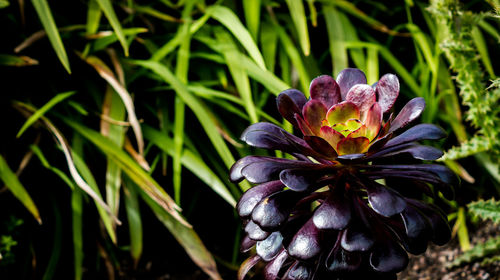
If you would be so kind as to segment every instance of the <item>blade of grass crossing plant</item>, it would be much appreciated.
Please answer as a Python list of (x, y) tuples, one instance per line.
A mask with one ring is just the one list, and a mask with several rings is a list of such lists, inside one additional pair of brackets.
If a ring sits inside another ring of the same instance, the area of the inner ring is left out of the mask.
[(67, 72), (71, 74), (70, 64), (62, 41), (58, 30), (54, 20), (49, 6), (46, 0), (32, 0), (32, 3), (45, 30), (52, 46), (57, 56), (66, 70)]
[(38, 146), (34, 145), (31, 145), (30, 147), (34, 154), (35, 154), (42, 164), (42, 166), (46, 168), (54, 173), (69, 186), (72, 191), (74, 191), (76, 187), (71, 179), (61, 170), (50, 165), (49, 163)]
[(53, 209), (55, 223), (54, 226), (54, 230), (53, 245), (51, 251), (51, 255), (46, 269), (43, 276), (42, 280), (49, 280), (53, 279), (60, 259), (61, 254), (62, 236), (62, 228), (61, 215), (56, 203), (55, 199), (52, 198), (51, 204)]
[(139, 153), (142, 157), (144, 148), (144, 141), (143, 141), (141, 128), (135, 112), (135, 107), (132, 98), (130, 94), (126, 89), (118, 80), (110, 69), (98, 58), (94, 56), (90, 56), (86, 58), (85, 57), (85, 61), (95, 68), (99, 75), (110, 84), (113, 88), (118, 94), (122, 100), (125, 107), (127, 111), (128, 117), (136, 138)]
[(378, 81), (379, 77), (379, 69), (378, 50), (375, 48), (368, 48), (367, 51), (367, 56), (366, 65), (367, 73), (366, 71), (367, 76), (367, 80), (368, 84), (372, 84)]
[(298, 73), (302, 91), (309, 97), (309, 87), (310, 79), (305, 67), (304, 62), (299, 52), (290, 38), (286, 33), (282, 27), (275, 22), (274, 27), (278, 34), (280, 41), (284, 48), (286, 53), (290, 59), (290, 60)]
[(176, 239), (193, 261), (197, 265), (214, 280), (220, 280), (222, 279), (218, 271), (213, 257), (204, 245), (195, 231), (191, 228), (186, 227), (173, 218), (170, 214), (153, 202), (149, 196), (140, 190), (140, 195), (149, 206), (156, 216), (164, 225)]
[(343, 43), (344, 38), (343, 33), (344, 35), (343, 27), (340, 21), (339, 13), (333, 6), (329, 5), (323, 5), (323, 11), (327, 29), (329, 43), (330, 55), (332, 60), (333, 74), (334, 75), (338, 74), (342, 70), (348, 67), (348, 61), (347, 50)]
[(74, 278), (76, 280), (81, 280), (83, 272), (83, 257), (84, 259), (83, 250), (83, 239), (82, 235), (83, 231), (83, 203), (82, 199), (83, 195), (79, 189), (75, 189), (71, 195), (72, 221), (73, 252)]
[(130, 251), (131, 255), (134, 260), (135, 267), (136, 267), (143, 250), (143, 236), (142, 223), (139, 204), (137, 191), (136, 187), (128, 187), (132, 182), (127, 181), (124, 185), (125, 208), (127, 215), (127, 219), (129, 224), (130, 246)]
[(217, 125), (212, 120), (209, 113), (198, 99), (190, 93), (185, 85), (175, 77), (167, 67), (157, 62), (151, 61), (136, 61), (138, 60), (132, 62), (151, 70), (163, 79), (166, 83), (171, 85), (172, 87), (183, 100), (190, 108), (197, 117), (219, 155), (228, 168), (234, 163), (234, 158), (228, 148), (221, 135), (217, 131)]
[(480, 55), (480, 58), (485, 68), (492, 79), (496, 78), (490, 58), (488, 51), (488, 49), (483, 35), (479, 28), (475, 25), (472, 29), (471, 34), (475, 45)]
[(310, 47), (309, 34), (307, 24), (306, 16), (304, 6), (302, 0), (286, 0), (287, 5), (293, 22), (298, 35), (299, 40), (302, 51), (305, 56), (308, 56), (310, 53)]
[(260, 41), (263, 57), (269, 71), (274, 72), (276, 61), (276, 57), (278, 41), (278, 36), (274, 29), (272, 25), (266, 22), (261, 25)]
[(31, 126), (34, 123), (42, 116), (53, 107), (60, 102), (71, 96), (76, 93), (74, 92), (76, 91), (68, 91), (70, 92), (65, 92), (58, 94), (50, 100), (43, 106), (30, 116), (23, 125), (19, 131), (16, 136), (18, 138), (23, 134), (25, 130)]
[(261, 0), (243, 0), (242, 3), (244, 12), (245, 20), (248, 30), (252, 36), (256, 43), (257, 41), (258, 35), (260, 22)]
[(214, 5), (210, 7), (205, 11), (227, 28), (234, 36), (248, 52), (250, 56), (257, 64), (260, 68), (266, 69), (265, 65), (264, 60), (255, 42), (252, 37), (248, 31), (243, 25), (236, 15), (229, 8), (222, 6)]
[(112, 6), (112, 4), (110, 0), (96, 0), (101, 8), (105, 16), (108, 20), (122, 46), (125, 56), (129, 56), (129, 50), (127, 42), (120, 23)]
[[(184, 149), (181, 159), (183, 165), (211, 188), (232, 206), (237, 205), (235, 200), (224, 184), (203, 161), (203, 160), (195, 155), (189, 149)], [(150, 127), (145, 125), (144, 127), (145, 137), (159, 148), (170, 155), (174, 154), (173, 144), (171, 139), (165, 134)]]
[[(78, 171), (83, 178), (97, 195), (101, 197), (100, 191), (92, 173), (82, 158), (74, 152), (72, 154), (75, 165)], [(113, 243), (117, 243), (116, 237), (116, 233), (113, 224), (112, 219), (99, 203), (95, 202), (99, 214), (104, 225)]]
[(216, 32), (216, 36), (222, 49), (222, 54), (224, 57), (232, 77), (236, 85), (237, 90), (245, 104), (245, 108), (250, 117), (252, 123), (258, 122), (257, 112), (254, 104), (251, 92), (249, 80), (248, 76), (245, 70), (242, 66), (236, 46), (232, 41), (231, 36), (223, 30), (221, 30)]
[(21, 183), (18, 178), (15, 174), (10, 168), (4, 158), (0, 154), (0, 178), (10, 191), (26, 208), (34, 217), (41, 225), (41, 218), (38, 210), (32, 199), (29, 194)]
[(62, 120), (85, 138), (91, 142), (96, 146), (110, 159), (114, 160), (127, 175), (131, 179), (159, 205), (169, 212), (174, 217), (187, 226), (190, 225), (177, 213), (180, 209), (174, 202), (172, 199), (148, 173), (134, 160), (124, 151), (118, 146), (110, 140), (95, 131), (67, 118), (63, 118)]
[[(121, 170), (117, 164), (113, 161), (108, 159), (107, 162), (105, 186), (106, 194), (106, 201), (115, 215), (118, 215), (120, 197), (121, 175)], [(110, 119), (123, 121), (125, 117), (125, 108), (118, 94), (112, 89), (109, 86), (106, 91), (104, 101), (102, 107), (103, 107), (102, 112), (103, 116), (108, 116)], [(124, 142), (124, 137), (125, 131), (124, 127), (107, 121), (103, 119), (101, 121), (101, 134), (105, 136), (121, 148)]]

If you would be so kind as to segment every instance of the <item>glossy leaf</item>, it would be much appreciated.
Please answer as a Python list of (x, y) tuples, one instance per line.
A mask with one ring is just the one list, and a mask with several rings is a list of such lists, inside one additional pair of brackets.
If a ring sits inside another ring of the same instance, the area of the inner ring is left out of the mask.
[(390, 189), (380, 184), (375, 184), (367, 188), (368, 196), (368, 200), (373, 209), (382, 216), (389, 217), (402, 212), (406, 208), (406, 203), (401, 196)]
[(287, 260), (288, 256), (287, 252), (283, 249), (278, 255), (277, 257), (267, 264), (264, 270), (264, 276), (265, 280), (273, 280), (277, 279), (279, 273), (285, 261)]
[(381, 108), (384, 113), (390, 110), (394, 104), (399, 94), (400, 86), (399, 81), (396, 75), (392, 74), (386, 74), (381, 77), (376, 86), (377, 100)]
[(401, 110), (396, 117), (392, 122), (388, 132), (389, 133), (393, 132), (405, 126), (420, 116), (423, 111), (425, 107), (425, 100), (420, 97), (416, 97), (409, 101)]
[(282, 245), (283, 237), (280, 232), (277, 231), (272, 233), (265, 239), (256, 243), (256, 253), (265, 261), (269, 261), (275, 258), (279, 252), (280, 252), (283, 247)]
[(346, 138), (339, 132), (338, 132), (330, 127), (328, 126), (324, 126), (322, 127), (321, 127), (319, 135), (331, 145), (331, 147), (337, 147), (338, 143), (343, 139)]
[(270, 234), (270, 232), (265, 231), (258, 225), (251, 220), (250, 220), (245, 227), (245, 231), (248, 235), (249, 238), (255, 241), (258, 241), (263, 240), (269, 236)]
[(282, 190), (284, 187), (280, 180), (272, 181), (261, 184), (253, 187), (246, 191), (241, 197), (237, 204), (236, 208), (240, 217), (244, 218), (250, 216), (252, 212), (255, 207), (261, 200), (270, 195), (277, 192)]
[(373, 246), (375, 242), (375, 240), (367, 227), (357, 220), (356, 222), (354, 222), (347, 228), (342, 232), (341, 243), (342, 248), (350, 252), (360, 251), (363, 252), (370, 250)]
[(321, 251), (320, 238), (321, 234), (320, 230), (316, 227), (311, 219), (302, 226), (302, 227), (295, 235), (291, 241), (287, 248), (289, 255), (300, 260), (308, 260), (312, 258), (317, 256)]
[(378, 134), (381, 128), (382, 120), (382, 111), (379, 104), (378, 103), (374, 103), (368, 111), (364, 123), (367, 129), (366, 136), (371, 142)]
[(442, 129), (434, 125), (430, 124), (418, 124), (408, 129), (399, 135), (389, 140), (384, 146), (384, 148), (399, 145), (417, 141), (426, 140), (435, 140), (440, 139), (446, 137), (446, 132)]
[(346, 96), (345, 100), (354, 104), (358, 107), (361, 112), (367, 111), (376, 101), (376, 97), (375, 92), (371, 86), (366, 84), (358, 84), (351, 87)]
[(367, 84), (366, 76), (365, 75), (361, 70), (354, 68), (349, 68), (342, 70), (338, 75), (336, 79), (336, 80), (340, 88), (342, 100), (346, 100), (346, 98), (347, 94), (352, 87), (357, 84)]
[(326, 75), (322, 75), (312, 80), (309, 88), (310, 92), (311, 99), (320, 101), (327, 109), (341, 101), (340, 89), (338, 83), (330, 76)]
[(370, 255), (370, 264), (375, 271), (384, 272), (398, 272), (403, 270), (407, 266), (408, 262), (408, 256), (406, 252), (399, 245), (393, 241), (388, 241), (387, 244), (381, 244), (375, 247), (373, 252)]
[(294, 115), (297, 114), (301, 114), (302, 108), (306, 102), (305, 97), (300, 91), (292, 89), (284, 91), (279, 94), (276, 100), (278, 108), (278, 110), (283, 117), (295, 126), (297, 125)]
[(295, 261), (290, 267), (283, 277), (283, 280), (309, 280), (313, 274), (312, 269), (307, 265), (303, 262), (297, 261)]
[(317, 208), (313, 215), (313, 222), (315, 226), (319, 229), (324, 230), (341, 230), (345, 228), (349, 223), (351, 219), (351, 206), (348, 199), (345, 198), (342, 193), (331, 192), (327, 199)]
[(256, 205), (252, 213), (252, 220), (257, 224), (264, 230), (274, 230), (280, 227), (288, 218), (293, 207), (301, 197), (301, 195), (295, 192), (289, 190), (285, 190), (274, 194), (264, 199)]
[(307, 102), (303, 108), (303, 112), (302, 113), (305, 120), (315, 135), (318, 135), (323, 121), (326, 117), (327, 112), (327, 108), (321, 102), (314, 99), (312, 99), (308, 102)]
[(365, 137), (361, 137), (353, 138), (348, 137), (341, 140), (337, 145), (337, 149), (336, 149), (339, 155), (354, 154), (358, 154), (363, 153), (367, 151), (369, 146), (369, 139)]
[(326, 259), (326, 266), (328, 270), (336, 272), (353, 272), (360, 268), (362, 262), (362, 258), (360, 254), (356, 252), (350, 252), (345, 250), (340, 246), (335, 246), (328, 255)]
[(333, 125), (339, 123), (343, 123), (347, 121), (349, 119), (359, 119), (360, 115), (360, 112), (358, 108), (354, 103), (350, 102), (342, 102), (340, 103), (332, 106), (328, 111), (326, 115), (326, 118), (330, 124), (331, 125)]

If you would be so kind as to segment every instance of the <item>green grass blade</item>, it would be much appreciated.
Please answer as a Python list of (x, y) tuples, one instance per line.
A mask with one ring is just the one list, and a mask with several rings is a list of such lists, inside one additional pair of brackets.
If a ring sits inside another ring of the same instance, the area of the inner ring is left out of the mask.
[(128, 181), (124, 188), (125, 208), (127, 214), (127, 218), (129, 226), (130, 244), (130, 250), (131, 256), (134, 259), (136, 266), (142, 253), (143, 245), (143, 235), (142, 222), (139, 204), (137, 191), (135, 187), (128, 187), (126, 186), (133, 183)]
[(224, 31), (222, 30), (216, 32), (217, 37), (221, 48), (221, 53), (224, 57), (239, 94), (244, 102), (246, 111), (247, 111), (249, 116), (252, 123), (258, 122), (258, 119), (255, 105), (253, 101), (250, 85), (249, 79), (247, 73), (241, 63), (239, 52), (230, 35)]
[(305, 56), (308, 56), (310, 53), (310, 47), (309, 34), (307, 25), (307, 21), (304, 6), (302, 0), (286, 0), (287, 5), (289, 9), (291, 17), (298, 35), (299, 42), (302, 50)]
[(123, 48), (125, 56), (129, 56), (129, 50), (127, 42), (121, 25), (112, 6), (112, 4), (110, 0), (96, 0), (101, 8), (105, 16), (108, 20)]
[(46, 0), (32, 0), (32, 3), (45, 30), (51, 44), (57, 56), (66, 70), (67, 72), (71, 74), (70, 64), (63, 44), (58, 30), (54, 20), (49, 6)]
[(275, 31), (272, 24), (266, 23), (262, 23), (260, 37), (260, 41), (263, 57), (269, 71), (274, 72), (276, 61), (276, 57), (278, 42), (278, 35)]
[(11, 192), (28, 210), (41, 225), (41, 218), (38, 210), (36, 206), (30, 196), (13, 171), (9, 167), (7, 163), (4, 158), (0, 154), (0, 178)]
[(215, 5), (208, 8), (206, 12), (223, 25), (235, 36), (241, 44), (248, 52), (250, 56), (261, 68), (265, 69), (265, 63), (263, 58), (255, 42), (252, 37), (248, 31), (243, 25), (236, 15), (228, 8), (223, 6)]
[[(108, 160), (107, 162), (105, 186), (106, 194), (106, 201), (114, 214), (118, 215), (120, 199), (121, 173), (122, 173), (120, 168), (113, 160)], [(108, 87), (105, 96), (103, 104), (102, 114), (114, 120), (123, 121), (125, 117), (125, 108), (119, 96), (115, 91)], [(125, 127), (103, 120), (101, 120), (101, 134), (104, 135), (118, 146), (123, 148), (125, 133)]]
[(58, 208), (56, 203), (53, 198), (52, 204), (54, 215), (55, 224), (54, 227), (54, 233), (53, 244), (52, 248), (50, 252), (50, 258), (43, 276), (42, 280), (49, 280), (53, 279), (60, 259), (61, 254), (62, 238), (62, 230), (63, 230), (62, 226), (60, 210)]
[(91, 142), (97, 147), (110, 159), (114, 161), (133, 181), (157, 203), (172, 215), (178, 219), (187, 226), (189, 226), (182, 217), (178, 213), (179, 208), (172, 199), (148, 173), (133, 159), (129, 155), (113, 142), (95, 131), (84, 126), (79, 123), (69, 119), (63, 118), (64, 122), (85, 138)]
[[(97, 195), (102, 199), (102, 197), (98, 186), (92, 173), (85, 162), (78, 154), (73, 151), (72, 156), (74, 163), (78, 171), (82, 177)], [(113, 219), (100, 204), (95, 201), (96, 206), (100, 217), (113, 243), (117, 242), (115, 229), (113, 225)]]
[[(211, 188), (233, 207), (237, 204), (235, 200), (227, 188), (224, 184), (203, 161), (201, 158), (195, 155), (189, 149), (184, 149), (181, 159), (183, 165)], [(173, 142), (166, 134), (164, 134), (146, 125), (142, 128), (144, 129), (145, 137), (164, 152), (170, 155), (174, 155)]]
[(243, 0), (242, 2), (244, 13), (246, 23), (248, 30), (252, 36), (255, 41), (257, 42), (258, 35), (260, 22), (261, 0)]
[(344, 34), (342, 23), (341, 24), (339, 13), (333, 6), (329, 5), (323, 5), (323, 11), (328, 35), (330, 54), (332, 60), (333, 74), (335, 76), (342, 70), (348, 67), (348, 61), (347, 50), (343, 43), (344, 38), (343, 34)]
[(483, 35), (479, 28), (476, 26), (472, 28), (471, 34), (475, 45), (480, 55), (480, 58), (491, 79), (492, 79), (496, 78), (490, 58), (488, 51), (487, 45)]
[(195, 231), (191, 228), (186, 227), (173, 218), (170, 214), (160, 207), (145, 193), (141, 191), (140, 194), (144, 200), (149, 206), (156, 216), (165, 226), (171, 233), (179, 243), (186, 251), (186, 252), (197, 265), (214, 280), (220, 280), (222, 279), (217, 270), (215, 262), (212, 255), (208, 251)]
[(34, 154), (40, 161), (43, 167), (44, 167), (51, 171), (59, 177), (65, 183), (69, 186), (71, 190), (74, 190), (76, 187), (73, 181), (61, 170), (55, 167), (51, 166), (47, 160), (38, 146), (32, 145), (30, 147)]
[(275, 22), (274, 27), (278, 34), (280, 41), (292, 63), (296, 69), (298, 73), (301, 86), (301, 89), (306, 96), (309, 96), (309, 90), (310, 78), (300, 54), (294, 43), (293, 43), (291, 39), (282, 27)]
[(82, 217), (83, 211), (83, 203), (82, 199), (83, 195), (79, 189), (75, 189), (71, 195), (72, 221), (73, 252), (74, 276), (74, 280), (81, 280), (83, 272), (83, 257), (84, 259), (83, 250), (83, 239), (82, 235), (83, 231), (83, 221)]
[(16, 136), (18, 138), (23, 134), (25, 130), (31, 126), (34, 123), (42, 116), (53, 107), (60, 102), (71, 96), (76, 93), (74, 92), (76, 91), (68, 91), (70, 92), (65, 92), (58, 94), (47, 102), (47, 103), (35, 112), (28, 118), (19, 131)]
[(87, 16), (86, 29), (86, 34), (88, 35), (95, 34), (98, 30), (100, 22), (102, 15), (102, 11), (99, 6), (99, 5), (96, 0), (90, 0), (88, 4)]
[(379, 69), (378, 50), (375, 48), (368, 48), (367, 51), (366, 70), (367, 80), (368, 84), (372, 84), (378, 81), (379, 79)]
[(212, 118), (206, 108), (200, 103), (198, 99), (189, 92), (185, 84), (178, 80), (167, 67), (157, 62), (151, 61), (139, 61), (137, 60), (132, 62), (151, 70), (163, 79), (166, 83), (171, 85), (172, 87), (183, 100), (190, 108), (197, 117), (218, 153), (228, 168), (234, 163), (234, 158), (228, 148), (222, 137), (218, 132), (217, 125), (213, 122)]

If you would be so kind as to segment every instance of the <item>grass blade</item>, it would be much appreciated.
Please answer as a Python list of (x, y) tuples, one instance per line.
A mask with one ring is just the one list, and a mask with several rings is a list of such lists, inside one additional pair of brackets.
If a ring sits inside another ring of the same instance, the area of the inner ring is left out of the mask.
[(83, 218), (82, 220), (83, 209), (82, 194), (79, 189), (75, 189), (71, 195), (72, 221), (73, 252), (74, 260), (73, 259), (74, 267), (74, 280), (81, 280), (83, 271), (83, 239), (82, 235), (83, 229)]
[(260, 19), (261, 4), (261, 0), (243, 0), (242, 2), (243, 6), (244, 14), (247, 27), (254, 40), (257, 42), (258, 35), (259, 31)]
[(272, 24), (266, 23), (262, 24), (261, 31), (260, 36), (261, 34), (261, 47), (264, 59), (266, 64), (269, 71), (274, 72), (275, 68), (276, 61), (276, 57), (278, 42), (278, 36), (273, 28)]
[(193, 261), (206, 273), (214, 280), (220, 280), (222, 279), (217, 270), (215, 262), (212, 255), (208, 251), (195, 231), (191, 228), (186, 227), (180, 223), (177, 219), (175, 219), (164, 209), (160, 207), (145, 193), (141, 191), (140, 194), (145, 201), (149, 206), (156, 216), (172, 234), (179, 243), (186, 251)]
[(251, 122), (254, 123), (258, 122), (257, 112), (253, 100), (248, 76), (244, 68), (242, 67), (239, 52), (230, 35), (224, 31), (221, 30), (216, 33), (221, 49), (221, 53), (224, 57), (239, 94), (244, 102), (246, 111), (247, 111), (250, 117)]
[(42, 116), (53, 107), (60, 102), (71, 96), (76, 93), (74, 92), (76, 91), (68, 91), (70, 92), (65, 92), (58, 94), (54, 97), (51, 99), (44, 105), (30, 116), (23, 125), (19, 131), (16, 136), (18, 138), (23, 134), (25, 130), (31, 126), (34, 123)]
[[(203, 161), (203, 160), (195, 155), (189, 149), (184, 149), (181, 159), (182, 164), (189, 170), (204, 182), (233, 207), (237, 204), (235, 200), (224, 184)], [(174, 155), (173, 142), (167, 135), (148, 126), (144, 126), (145, 137), (164, 152), (170, 155)]]
[(306, 18), (304, 6), (302, 0), (286, 0), (290, 13), (292, 19), (297, 32), (300, 44), (303, 52), (306, 57), (310, 54), (310, 46), (309, 35)]
[(166, 83), (171, 85), (172, 87), (183, 100), (187, 104), (197, 117), (218, 153), (228, 168), (234, 163), (234, 158), (228, 148), (221, 135), (217, 131), (217, 125), (213, 122), (209, 113), (206, 109), (188, 90), (185, 84), (178, 80), (167, 67), (157, 62), (151, 61), (140, 61), (136, 60), (132, 62), (151, 70), (163, 79)]
[(135, 112), (135, 109), (133, 101), (130, 95), (124, 86), (118, 80), (110, 69), (98, 58), (94, 56), (90, 56), (84, 59), (86, 62), (95, 68), (99, 75), (109, 83), (118, 94), (122, 100), (125, 107), (127, 111), (128, 117), (136, 138), (139, 153), (142, 157), (144, 150), (144, 145), (141, 128)]
[(52, 204), (54, 216), (55, 223), (54, 227), (54, 231), (53, 246), (52, 246), (50, 258), (43, 276), (42, 280), (49, 280), (54, 278), (54, 277), (61, 254), (62, 236), (62, 228), (61, 215), (59, 210), (56, 205), (54, 198), (51, 204)]
[(54, 20), (49, 6), (46, 0), (31, 0), (34, 7), (45, 30), (51, 44), (57, 56), (66, 70), (67, 72), (71, 74), (70, 64), (63, 44), (58, 30)]
[(329, 41), (329, 46), (331, 58), (332, 59), (333, 75), (335, 76), (342, 70), (348, 67), (348, 61), (347, 50), (343, 43), (344, 38), (343, 33), (343, 28), (340, 19), (338, 11), (334, 7), (330, 5), (323, 5), (323, 11), (326, 24)]
[(112, 6), (112, 5), (111, 1), (107, 0), (96, 0), (101, 8), (101, 9), (115, 32), (117, 37), (121, 44), (124, 51), (125, 56), (129, 56), (129, 51), (127, 42), (120, 23), (118, 19)]
[(180, 209), (171, 198), (149, 174), (134, 160), (118, 146), (110, 140), (103, 136), (99, 133), (82, 125), (79, 123), (69, 119), (63, 119), (64, 122), (75, 130), (101, 150), (107, 157), (115, 162), (129, 177), (131, 179), (159, 205), (186, 226), (191, 226), (177, 213)]
[(128, 182), (124, 185), (125, 209), (127, 214), (127, 218), (129, 226), (130, 244), (130, 251), (131, 255), (134, 260), (136, 267), (142, 253), (143, 245), (143, 235), (141, 215), (140, 210), (137, 191), (135, 187), (126, 187), (133, 182)]
[(0, 154), (0, 178), (11, 192), (28, 210), (41, 225), (41, 218), (38, 210), (36, 206), (30, 196), (13, 171), (9, 167), (7, 163), (4, 158)]
[(208, 8), (206, 12), (223, 25), (235, 36), (241, 44), (248, 52), (250, 56), (256, 62), (258, 66), (264, 69), (266, 68), (264, 60), (255, 42), (252, 37), (248, 31), (243, 25), (236, 15), (228, 8), (223, 6), (215, 5)]
[(76, 187), (73, 181), (61, 170), (55, 167), (51, 166), (43, 154), (39, 147), (35, 145), (31, 145), (30, 147), (33, 152), (37, 157), (41, 163), (43, 167), (44, 167), (51, 171), (59, 177), (65, 183), (69, 186), (71, 190), (75, 190)]

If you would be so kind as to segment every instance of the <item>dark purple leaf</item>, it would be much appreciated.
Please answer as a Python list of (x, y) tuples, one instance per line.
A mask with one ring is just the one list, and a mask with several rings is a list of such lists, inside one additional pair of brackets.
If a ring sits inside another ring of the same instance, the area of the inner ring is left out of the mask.
[(265, 231), (260, 228), (259, 225), (258, 225), (251, 220), (250, 220), (245, 227), (245, 229), (244, 229), (250, 239), (257, 241), (263, 240), (269, 236), (270, 232)]
[(327, 158), (334, 158), (338, 155), (337, 154), (333, 147), (325, 140), (319, 137), (315, 136), (304, 136), (304, 139), (311, 148), (318, 153)]
[(296, 147), (290, 144), (287, 138), (293, 141), (298, 145), (302, 145), (306, 143), (302, 139), (295, 136), (287, 132), (274, 124), (263, 122), (253, 124), (246, 129), (241, 136), (241, 140), (245, 142), (249, 145), (259, 148), (278, 150), (282, 150), (286, 152), (292, 152), (297, 151)]
[(336, 230), (340, 230), (346, 227), (349, 223), (351, 219), (351, 206), (348, 199), (346, 199), (343, 193), (339, 192), (331, 192), (327, 199), (319, 206), (313, 215), (313, 222), (316, 227), (323, 230), (332, 229)]
[(317, 100), (324, 104), (328, 110), (332, 105), (339, 103), (341, 100), (340, 90), (339, 86), (335, 80), (330, 76), (326, 75), (322, 75), (313, 79), (310, 85), (310, 93), (311, 99)]
[(392, 122), (388, 132), (389, 133), (393, 132), (405, 126), (420, 116), (423, 111), (425, 107), (425, 100), (420, 97), (416, 97), (411, 100), (405, 105)]
[(286, 159), (272, 157), (258, 156), (252, 156), (261, 160), (254, 160), (252, 161), (241, 169), (241, 173), (249, 182), (253, 183), (258, 184), (278, 179), (281, 171), (285, 169), (296, 168), (306, 168), (315, 167), (318, 165), (313, 163), (309, 163), (302, 161)]
[(295, 119), (297, 122), (298, 127), (304, 136), (309, 135), (314, 135), (314, 133), (312, 129), (309, 125), (299, 114), (295, 114)]
[(378, 82), (376, 86), (376, 92), (378, 97), (377, 101), (380, 105), (383, 113), (389, 111), (395, 102), (399, 94), (400, 86), (399, 81), (396, 75), (390, 74), (385, 74)]
[[(431, 161), (439, 159), (443, 154), (443, 152), (439, 149), (430, 146), (418, 145), (414, 144), (416, 145), (411, 145), (406, 147), (402, 149), (397, 150), (390, 153), (387, 153), (379, 157), (387, 157), (397, 155), (403, 153), (407, 153), (411, 154), (413, 158), (423, 160), (431, 160)], [(404, 146), (405, 145), (401, 145), (400, 147)]]
[[(279, 94), (276, 101), (277, 103), (278, 110), (283, 117), (295, 126), (297, 126), (296, 121), (293, 114), (300, 114), (302, 107), (306, 101), (305, 96), (299, 91), (294, 89), (290, 89), (284, 91)], [(298, 101), (302, 104), (297, 104), (293, 98), (289, 95), (293, 95), (296, 99), (299, 97)], [(299, 96), (303, 96), (301, 100)]]
[(318, 185), (319, 179), (329, 173), (332, 173), (333, 165), (332, 168), (328, 166), (318, 164), (318, 166), (305, 169), (304, 168), (292, 169), (286, 169), (282, 171), (279, 176), (282, 183), (286, 186), (294, 191), (300, 192), (305, 191), (310, 191)]
[(357, 84), (365, 84), (367, 83), (365, 74), (360, 70), (355, 68), (346, 68), (339, 73), (336, 79), (337, 82), (340, 88), (340, 89), (342, 100), (345, 100), (347, 94), (351, 87)]
[(368, 187), (367, 186), (368, 200), (373, 209), (379, 214), (386, 217), (390, 217), (396, 214), (400, 213), (405, 209), (406, 205), (405, 201), (399, 194), (392, 190), (378, 183), (374, 183)]
[(393, 273), (402, 271), (407, 266), (408, 262), (408, 256), (404, 249), (400, 247), (396, 242), (388, 240), (386, 242), (378, 244), (374, 249), (370, 255), (370, 264), (375, 271), (382, 272), (389, 272)]
[(274, 194), (264, 199), (256, 205), (252, 213), (252, 220), (262, 228), (266, 230), (274, 230), (278, 228), (287, 220), (289, 216), (293, 206), (302, 198), (301, 194), (290, 190), (286, 190)]
[(324, 119), (326, 119), (327, 107), (320, 101), (312, 99), (307, 102), (302, 111), (302, 115), (314, 134), (318, 135)]
[(320, 231), (314, 224), (311, 219), (305, 223), (303, 227), (297, 232), (288, 246), (288, 254), (293, 257), (300, 260), (309, 260), (317, 256), (321, 252), (320, 237)]
[(278, 276), (281, 269), (285, 261), (287, 260), (288, 256), (286, 250), (282, 249), (278, 256), (272, 260), (272, 261), (267, 264), (264, 270), (264, 274), (265, 280), (274, 280), (279, 279)]
[(260, 261), (260, 257), (258, 255), (254, 255), (243, 262), (238, 271), (238, 274), (237, 279), (239, 280), (243, 280), (250, 269), (251, 269)]
[(282, 279), (285, 280), (309, 280), (312, 276), (312, 271), (310, 267), (304, 263), (297, 261), (295, 261), (290, 267)]
[(240, 248), (240, 252), (245, 253), (249, 251), (254, 245), (255, 247), (256, 241), (251, 239), (250, 239), (248, 235), (245, 235), (242, 241), (241, 240)]
[(358, 221), (352, 223), (349, 227), (342, 232), (341, 243), (342, 248), (346, 250), (351, 252), (358, 251), (364, 252), (370, 250), (374, 243), (374, 239), (372, 235), (365, 225)]
[(356, 252), (349, 252), (342, 249), (342, 247), (337, 245), (332, 249), (326, 259), (325, 263), (328, 270), (335, 272), (353, 272), (359, 269), (362, 261), (362, 257), (360, 253)]
[(446, 132), (442, 129), (434, 125), (430, 124), (419, 124), (412, 127), (405, 131), (399, 135), (391, 139), (385, 144), (384, 148), (395, 146), (412, 142), (424, 140), (435, 140), (440, 139), (446, 137)]
[(241, 197), (237, 204), (236, 208), (240, 217), (245, 218), (251, 215), (252, 212), (256, 205), (264, 198), (272, 194), (282, 190), (285, 186), (278, 180), (274, 181), (270, 181), (253, 187), (247, 190)]
[(429, 172), (434, 174), (438, 176), (440, 180), (448, 184), (453, 185), (457, 184), (457, 177), (454, 172), (447, 167), (443, 165), (433, 164), (416, 164), (414, 165), (375, 165), (369, 166), (369, 169), (381, 169), (390, 170), (388, 169), (397, 170), (412, 170)]
[(405, 246), (407, 251), (415, 255), (421, 254), (425, 252), (427, 248), (427, 244), (430, 239), (432, 234), (430, 225), (426, 218), (419, 213), (415, 208), (409, 206), (400, 214), (402, 218), (404, 223), (406, 236), (408, 240), (402, 244), (406, 245)]
[(354, 103), (358, 107), (361, 112), (367, 111), (376, 101), (376, 97), (375, 92), (370, 85), (364, 84), (357, 84), (352, 87), (348, 92), (345, 100)]
[(241, 173), (242, 169), (248, 165), (253, 162), (256, 162), (261, 160), (259, 157), (255, 156), (247, 156), (245, 157), (240, 159), (233, 164), (229, 172), (229, 179), (233, 182), (239, 182), (243, 180), (244, 178), (243, 174)]
[(282, 244), (283, 238), (280, 232), (273, 232), (265, 239), (261, 241), (258, 241), (256, 245), (256, 252), (263, 260), (267, 262), (275, 258), (280, 251), (283, 247)]
[(408, 199), (409, 204), (410, 203), (424, 213), (428, 220), (432, 229), (432, 237), (431, 241), (437, 245), (441, 246), (447, 243), (451, 238), (451, 230), (448, 222), (446, 217), (436, 206), (412, 199)]

